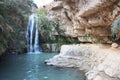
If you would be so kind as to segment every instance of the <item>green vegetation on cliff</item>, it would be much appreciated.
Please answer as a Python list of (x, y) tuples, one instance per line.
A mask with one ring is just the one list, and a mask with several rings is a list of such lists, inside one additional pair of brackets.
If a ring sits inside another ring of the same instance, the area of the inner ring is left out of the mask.
[(112, 23), (111, 32), (112, 32), (111, 37), (112, 35), (112, 40), (116, 40), (120, 39), (120, 17), (119, 17)]
[(22, 43), (20, 40), (24, 41), (21, 39), (25, 38), (21, 35), (23, 35), (22, 31), (24, 31), (27, 21), (28, 17), (28, 14), (31, 13), (31, 9), (33, 5), (35, 5), (32, 0), (0, 0), (0, 52), (2, 52), (7, 48), (11, 49), (15, 49), (19, 50), (20, 46), (24, 44), (20, 44)]
[(69, 37), (64, 36), (66, 35), (62, 36), (61, 34), (61, 30), (59, 28), (59, 22), (51, 20), (50, 21), (47, 17), (46, 19), (47, 11), (43, 8), (42, 8), (38, 10), (39, 27), (41, 35), (41, 39), (42, 37), (41, 42), (44, 43), (51, 43), (49, 44), (53, 43), (57, 43), (62, 45), (63, 44), (68, 44), (79, 43), (78, 39)]
[(42, 9), (38, 10), (38, 20), (39, 18), (38, 22), (39, 20), (38, 24), (39, 22), (39, 27), (42, 39), (41, 41), (48, 42), (49, 41), (54, 40), (54, 37), (52, 33), (53, 31), (53, 29), (55, 29), (59, 27), (59, 23), (55, 21), (49, 20), (46, 18), (47, 12), (44, 8), (40, 8)]

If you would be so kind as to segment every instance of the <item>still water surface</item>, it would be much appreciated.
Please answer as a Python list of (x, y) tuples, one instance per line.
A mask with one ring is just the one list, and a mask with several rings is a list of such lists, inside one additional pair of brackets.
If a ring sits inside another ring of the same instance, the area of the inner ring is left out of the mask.
[(52, 66), (47, 66), (44, 64), (44, 60), (47, 59), (48, 59), (54, 56), (56, 54), (52, 53), (54, 54), (48, 53), (43, 53), (39, 54), (29, 54), (13, 55), (7, 55), (3, 57), (1, 62), (0, 63), (0, 80), (85, 80), (81, 78), (83, 78), (83, 74), (75, 69), (69, 68), (60, 68)]

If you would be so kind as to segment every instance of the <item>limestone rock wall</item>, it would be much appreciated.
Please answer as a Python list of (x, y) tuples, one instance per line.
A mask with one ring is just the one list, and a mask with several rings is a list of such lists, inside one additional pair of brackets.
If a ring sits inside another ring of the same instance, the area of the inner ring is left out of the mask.
[(46, 64), (49, 65), (53, 65), (61, 67), (78, 67), (80, 71), (81, 70), (84, 70), (86, 72), (85, 77), (86, 75), (86, 80), (120, 80), (120, 50), (113, 48), (112, 49), (109, 45), (93, 44), (80, 44), (76, 45), (63, 45), (61, 48), (60, 54), (55, 56), (52, 58), (48, 60), (46, 60)]
[(60, 28), (65, 35), (68, 36), (75, 37), (88, 36), (92, 36), (90, 37), (94, 38), (98, 39), (102, 41), (109, 42), (108, 36), (110, 36), (111, 32), (111, 26), (110, 26), (115, 19), (120, 15), (120, 0), (55, 0), (55, 1), (50, 9), (49, 9), (47, 17), (50, 19), (58, 21), (60, 24)]

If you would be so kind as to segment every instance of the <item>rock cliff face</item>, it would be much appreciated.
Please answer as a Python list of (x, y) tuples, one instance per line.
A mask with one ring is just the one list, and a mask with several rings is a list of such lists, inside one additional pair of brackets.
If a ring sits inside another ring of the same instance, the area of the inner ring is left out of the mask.
[(56, 43), (50, 44), (49, 42), (48, 44), (46, 43), (42, 44), (41, 43), (41, 47), (43, 51), (44, 52), (53, 52), (54, 54), (54, 52), (58, 53), (60, 50), (61, 45)]
[(109, 41), (108, 36), (110, 36), (111, 32), (111, 25), (114, 20), (120, 15), (120, 0), (55, 0), (51, 8), (48, 12), (47, 18), (52, 19), (58, 21), (60, 23), (61, 35), (63, 35), (63, 33), (67, 36), (76, 37), (80, 38), (82, 36), (91, 36), (93, 40), (98, 39), (100, 41), (110, 42)]
[(46, 64), (51, 65), (53, 65), (61, 67), (77, 67), (81, 70), (85, 70), (86, 74), (85, 73), (86, 77), (86, 80), (120, 80), (120, 50), (118, 50), (107, 45), (105, 46), (106, 45), (96, 44), (79, 44), (81, 45), (77, 44), (79, 45), (63, 45), (61, 48), (60, 54), (55, 56), (52, 58), (48, 60), (46, 60)]
[[(60, 35), (70, 36), (73, 37), (77, 37), (80, 41), (81, 39), (81, 37), (88, 37), (90, 36), (92, 40), (92, 42), (94, 41), (105, 42), (109, 43), (112, 41), (108, 38), (111, 34), (111, 25), (120, 15), (120, 0), (55, 0), (55, 1), (48, 13), (47, 17), (50, 19), (57, 21), (60, 23), (60, 27), (61, 33)], [(82, 44), (78, 45), (63, 45), (61, 48), (60, 54), (53, 57), (52, 59), (46, 60), (46, 64), (51, 65), (59, 66), (64, 67), (77, 67), (81, 70), (85, 70), (86, 72), (86, 80), (120, 80), (120, 50), (113, 49), (109, 46), (97, 45), (93, 44), (89, 44), (85, 45)], [(114, 48), (118, 48), (118, 46), (117, 44), (113, 44), (112, 47)]]

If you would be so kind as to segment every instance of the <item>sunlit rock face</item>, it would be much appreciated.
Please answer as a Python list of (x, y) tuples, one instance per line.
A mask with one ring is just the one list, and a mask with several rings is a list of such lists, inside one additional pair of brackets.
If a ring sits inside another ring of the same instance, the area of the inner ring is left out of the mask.
[(50, 9), (49, 9), (47, 17), (54, 20), (59, 21), (60, 25), (60, 29), (63, 31), (60, 33), (64, 33), (67, 36), (76, 37), (87, 36), (91, 36), (93, 38), (107, 42), (109, 41), (108, 36), (110, 36), (111, 32), (111, 26), (110, 26), (115, 19), (120, 15), (120, 0), (55, 0), (55, 1)]
[(112, 47), (108, 45), (96, 44), (78, 44), (76, 45), (65, 45), (61, 46), (60, 54), (57, 55), (52, 58), (45, 61), (46, 64), (48, 65), (52, 65), (60, 67), (76, 67), (80, 69), (78, 70), (84, 70), (86, 73), (85, 72), (86, 80), (120, 80), (120, 50), (114, 48), (110, 48)]

